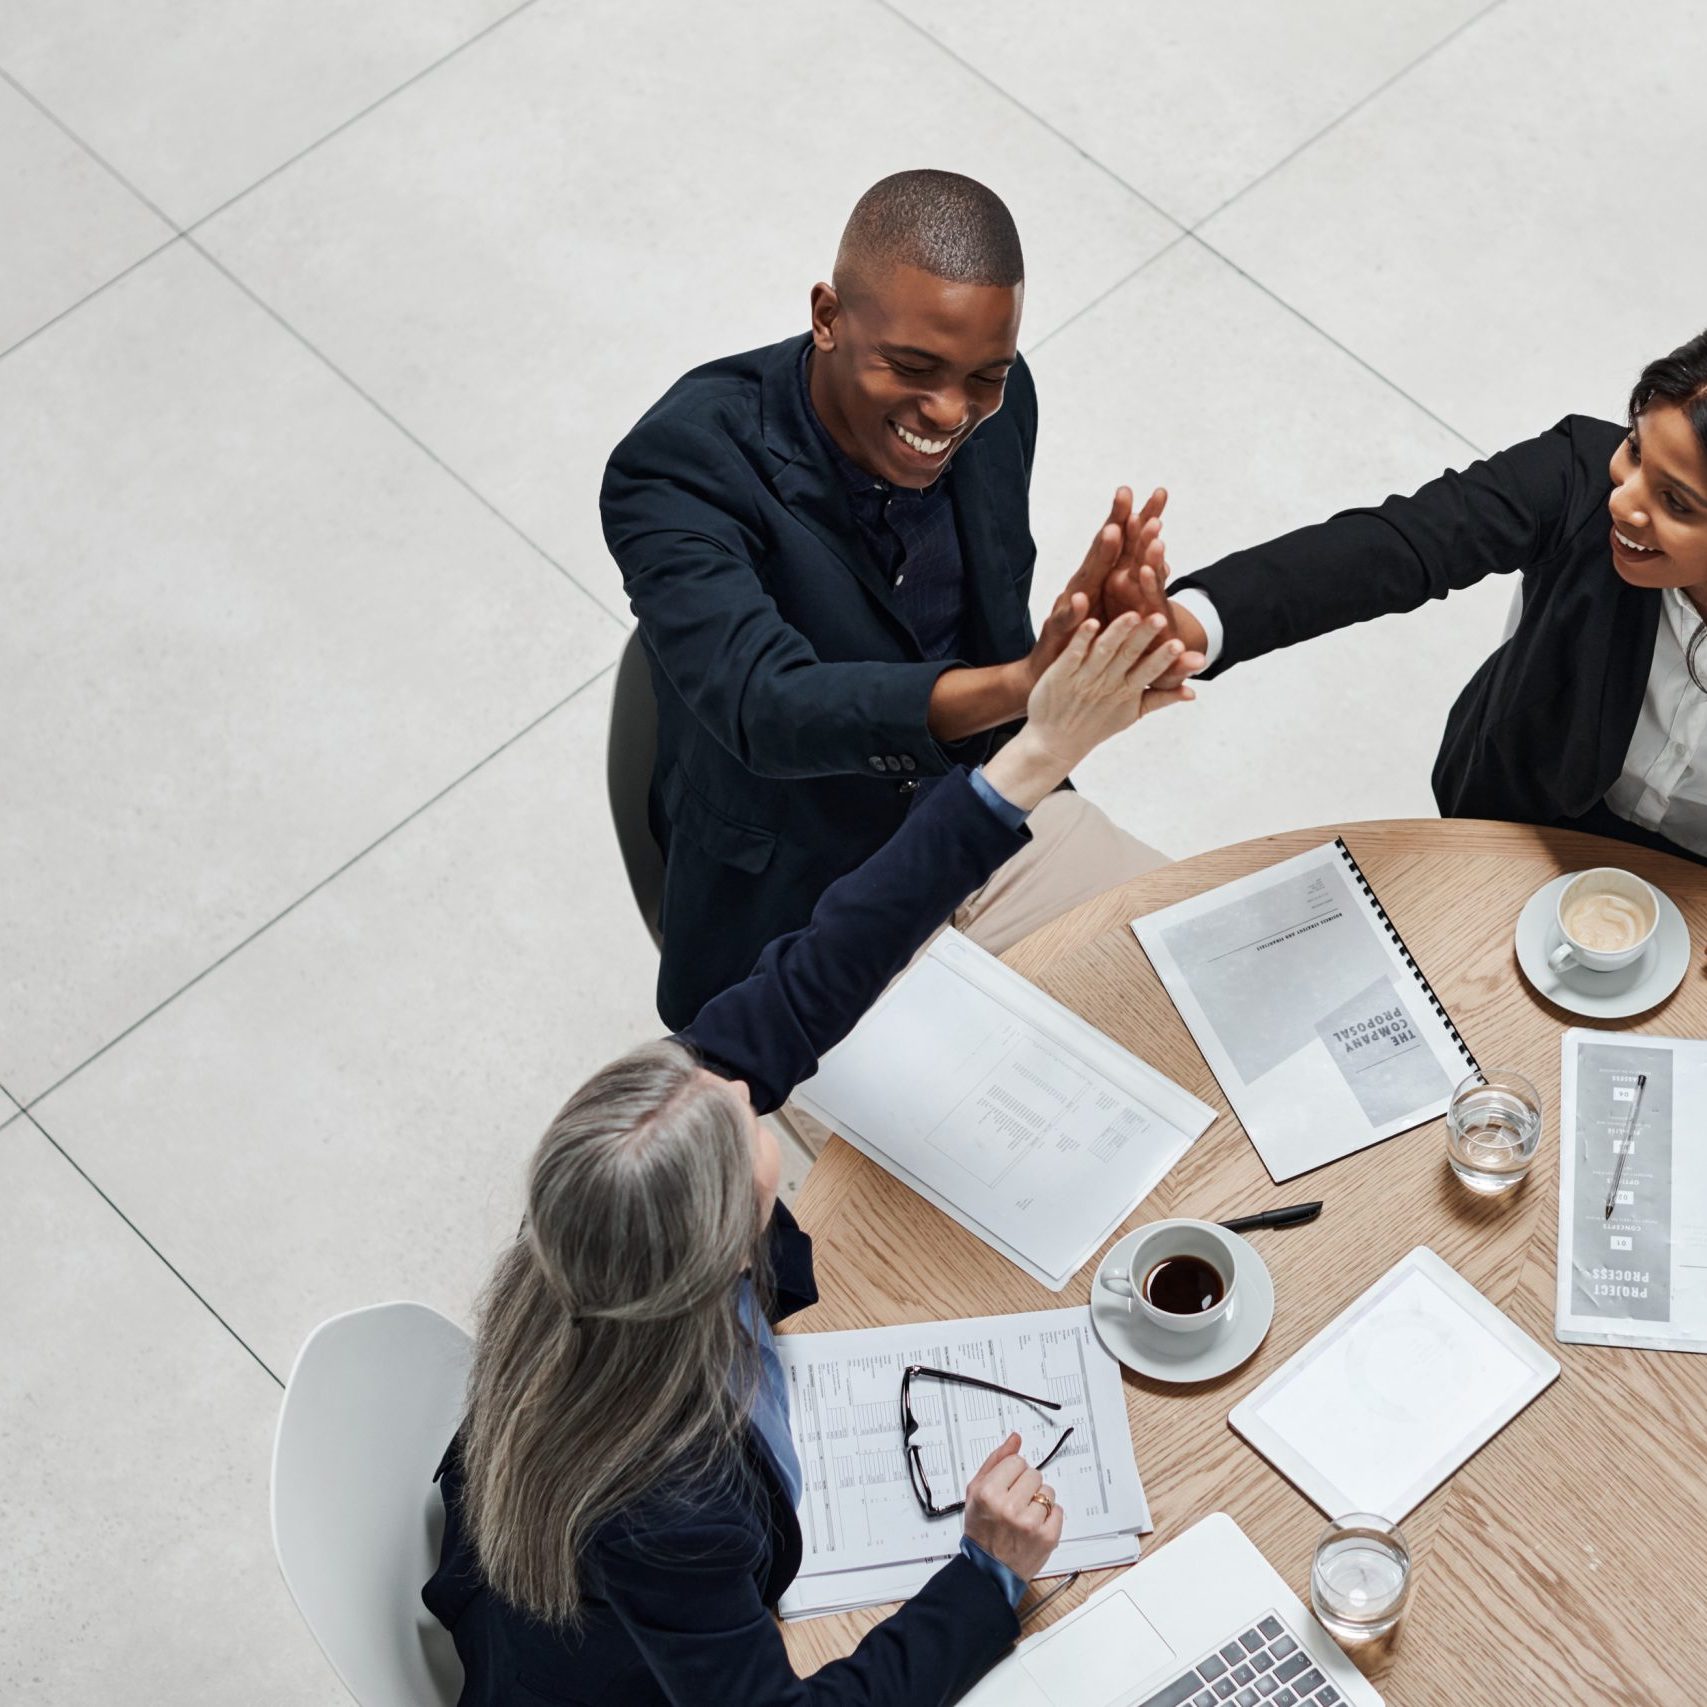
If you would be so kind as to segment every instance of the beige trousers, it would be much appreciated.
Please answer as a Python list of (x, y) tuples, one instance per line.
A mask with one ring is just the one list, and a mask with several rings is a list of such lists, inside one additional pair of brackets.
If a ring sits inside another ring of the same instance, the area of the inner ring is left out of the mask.
[(1168, 858), (1120, 829), (1097, 806), (1075, 791), (1060, 790), (1049, 795), (1027, 818), (1032, 840), (993, 874), (950, 918), (953, 926), (991, 954), (1000, 955), (1036, 929), (1107, 890), (1169, 863)]
[[(1048, 796), (1027, 818), (1032, 840), (998, 870), (954, 912), (949, 922), (986, 951), (998, 956), (1033, 931), (1104, 891), (1168, 863), (1167, 858), (1118, 827), (1096, 806), (1074, 791), (1060, 790)], [(779, 1111), (781, 1120), (811, 1157), (817, 1157), (828, 1137), (827, 1128), (792, 1102)]]

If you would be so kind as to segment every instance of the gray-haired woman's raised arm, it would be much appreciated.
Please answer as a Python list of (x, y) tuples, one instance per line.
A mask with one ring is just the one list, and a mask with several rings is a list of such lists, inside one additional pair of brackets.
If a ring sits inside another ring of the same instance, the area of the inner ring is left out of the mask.
[(772, 1111), (817, 1068), (818, 1058), (848, 1033), (891, 980), (961, 902), (1021, 845), (1027, 833), (1015, 827), (1098, 744), (1138, 720), (1143, 694), (1180, 656), (1178, 642), (1152, 647), (1158, 628), (1127, 614), (1103, 631), (1088, 620), (1032, 690), (1025, 727), (981, 768), (982, 790), (963, 769), (924, 784), (902, 828), (874, 855), (824, 891), (807, 926), (768, 945), (749, 978), (710, 1001), (680, 1037), (714, 1072), (746, 1082), (757, 1110)]

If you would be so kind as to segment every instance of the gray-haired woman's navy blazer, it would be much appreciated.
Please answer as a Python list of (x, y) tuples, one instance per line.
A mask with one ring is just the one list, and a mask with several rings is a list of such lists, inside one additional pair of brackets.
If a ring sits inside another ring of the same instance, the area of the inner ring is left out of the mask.
[[(997, 1582), (958, 1555), (898, 1612), (869, 1632), (852, 1654), (801, 1680), (792, 1672), (772, 1610), (800, 1567), (800, 1527), (776, 1469), (755, 1430), (749, 1432), (744, 1462), (716, 1481), (672, 1491), (603, 1524), (582, 1562), (587, 1590), (584, 1621), (573, 1633), (546, 1627), (499, 1599), (484, 1581), (461, 1519), (462, 1467), (454, 1442), (439, 1472), (448, 1521), (438, 1570), (422, 1592), (427, 1606), (451, 1630), (468, 1675), (461, 1707), (535, 1707), (539, 1703), (643, 1707), (933, 1707), (954, 1701), (1004, 1653), (1017, 1635), (1017, 1620)], [(1028, 838), (1003, 824), (958, 770), (922, 788), (900, 831), (864, 863), (825, 891), (805, 928), (768, 946), (748, 979), (712, 1000), (679, 1036), (713, 1071), (746, 1081), (761, 1113), (775, 1108), (849, 1030), (938, 924)], [(779, 1203), (770, 1229), (778, 1318), (816, 1301), (809, 1239)]]

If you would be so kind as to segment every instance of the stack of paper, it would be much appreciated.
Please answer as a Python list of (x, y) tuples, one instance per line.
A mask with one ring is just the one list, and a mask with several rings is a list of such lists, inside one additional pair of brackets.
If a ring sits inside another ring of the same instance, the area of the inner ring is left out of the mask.
[(914, 1378), (912, 1398), (929, 1485), (938, 1505), (959, 1501), (971, 1477), (1009, 1432), (1019, 1432), (1027, 1462), (1039, 1462), (1070, 1425), (1074, 1433), (1043, 1473), (1064, 1514), (1063, 1539), (1044, 1574), (1130, 1563), (1139, 1556), (1138, 1534), (1152, 1528), (1133, 1453), (1118, 1363), (1103, 1348), (1084, 1308), (834, 1333), (783, 1335), (777, 1343), (788, 1385), (792, 1429), (804, 1476), (799, 1514), (804, 1546), (801, 1573), (781, 1601), (784, 1616), (801, 1617), (906, 1598), (958, 1551), (962, 1516), (926, 1518), (912, 1487), (901, 1432), (900, 1394), (903, 1372), (910, 1363), (967, 1373), (1060, 1405), (1059, 1411), (927, 1378)]
[(794, 1096), (798, 1103), (910, 1187), (1044, 1284), (1061, 1291), (1213, 1120), (1213, 1111), (953, 930), (943, 932)]

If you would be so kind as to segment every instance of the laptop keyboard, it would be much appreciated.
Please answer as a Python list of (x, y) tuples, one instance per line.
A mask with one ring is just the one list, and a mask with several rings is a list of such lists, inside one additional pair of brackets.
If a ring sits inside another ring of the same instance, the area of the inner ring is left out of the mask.
[(1302, 1707), (1338, 1707), (1345, 1697), (1326, 1680), (1307, 1651), (1280, 1617), (1271, 1612), (1206, 1656), (1193, 1668), (1133, 1707)]

